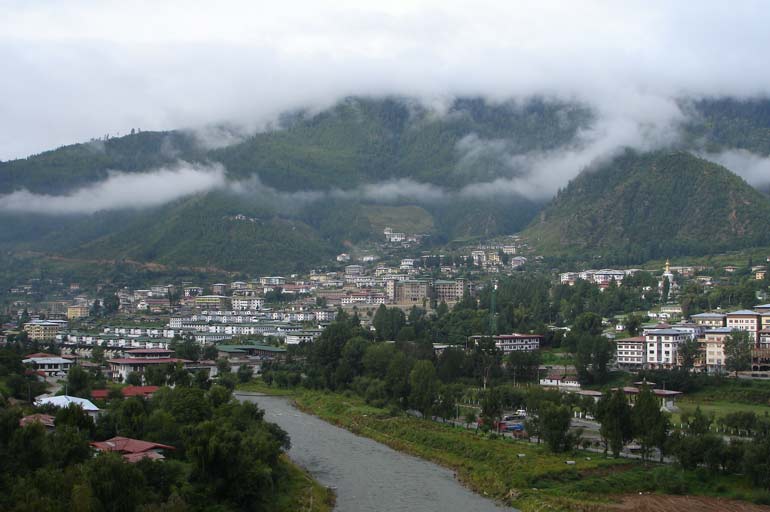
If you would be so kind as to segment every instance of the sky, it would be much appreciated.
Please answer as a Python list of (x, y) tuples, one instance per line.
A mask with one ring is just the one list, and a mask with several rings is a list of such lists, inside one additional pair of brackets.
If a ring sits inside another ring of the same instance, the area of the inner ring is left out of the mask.
[[(0, 82), (0, 160), (18, 158), (70, 143), (129, 132), (133, 128), (152, 130), (200, 127), (228, 121), (249, 130), (261, 129), (281, 112), (298, 108), (321, 109), (348, 95), (406, 95), (439, 108), (454, 96), (479, 95), (492, 101), (542, 96), (586, 102), (599, 112), (598, 121), (572, 155), (527, 155), (534, 167), (551, 173), (548, 187), (539, 181), (509, 185), (545, 196), (587, 164), (624, 146), (647, 148), (666, 140), (683, 117), (675, 98), (720, 96), (753, 97), (770, 95), (770, 66), (765, 65), (770, 41), (770, 10), (763, 1), (710, 2), (610, 1), (555, 2), (351, 1), (160, 1), (0, 0), (0, 59), (4, 75)], [(747, 173), (761, 174), (768, 165), (749, 154), (719, 156), (750, 167)]]

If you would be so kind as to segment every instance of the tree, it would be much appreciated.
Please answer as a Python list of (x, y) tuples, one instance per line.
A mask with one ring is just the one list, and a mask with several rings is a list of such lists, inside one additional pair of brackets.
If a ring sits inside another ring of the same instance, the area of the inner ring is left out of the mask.
[(570, 450), (574, 446), (578, 436), (574, 435), (569, 432), (571, 417), (570, 410), (567, 406), (546, 402), (540, 409), (538, 413), (540, 420), (541, 433), (544, 441), (552, 452), (561, 452)]
[(514, 382), (519, 381), (533, 381), (537, 380), (539, 367), (541, 363), (542, 359), (540, 351), (534, 351), (530, 352), (524, 351), (513, 351), (508, 357), (508, 371), (513, 374)]
[(502, 394), (498, 388), (490, 388), (484, 392), (481, 403), (481, 415), (485, 423), (492, 427), (494, 427), (500, 419), (502, 415), (503, 409)]
[(238, 367), (237, 373), (238, 381), (242, 383), (245, 383), (252, 379), (253, 374), (253, 369), (246, 364), (243, 364)]
[(626, 317), (625, 326), (627, 331), (632, 337), (638, 335), (643, 322), (643, 318), (639, 315), (635, 314), (631, 314)]
[(436, 402), (438, 391), (438, 382), (434, 365), (430, 361), (422, 360), (416, 362), (409, 375), (410, 388), (409, 401), (411, 406), (415, 408), (425, 417), (430, 417)]
[(679, 345), (678, 351), (681, 358), (681, 366), (683, 370), (688, 371), (693, 368), (700, 354), (700, 349), (698, 341), (694, 339), (688, 338)]
[(600, 316), (594, 313), (588, 312), (580, 315), (575, 319), (572, 330), (577, 333), (587, 333), (595, 336), (600, 335), (603, 331), (602, 320)]
[(624, 445), (633, 438), (633, 426), (631, 409), (627, 401), (625, 394), (621, 388), (615, 391), (606, 393), (599, 402), (597, 408), (597, 419), (601, 423), (600, 432), (605, 444), (605, 453), (608, 446), (611, 450), (614, 457), (618, 457)]
[(661, 412), (659, 403), (652, 390), (647, 386), (643, 386), (637, 396), (635, 405), (632, 412), (633, 430), (636, 437), (641, 447), (642, 460), (647, 460), (654, 447), (662, 448), (666, 441), (669, 425), (668, 418)]
[(91, 387), (91, 374), (85, 370), (79, 365), (73, 365), (70, 369), (67, 375), (67, 385), (66, 392), (70, 395), (85, 398), (90, 397)]
[(116, 294), (109, 294), (103, 299), (103, 303), (104, 313), (108, 315), (116, 313), (119, 309), (120, 305), (120, 301)]
[(664, 277), (661, 293), (662, 301), (664, 303), (668, 302), (671, 285), (671, 284), (668, 277)]
[(753, 343), (750, 332), (734, 329), (729, 336), (726, 337), (724, 343), (725, 363), (728, 371), (733, 371), (737, 377), (738, 371), (744, 371), (749, 369), (751, 364), (751, 350)]
[(141, 386), (142, 384), (142, 376), (140, 373), (136, 372), (130, 372), (126, 377), (126, 381), (125, 379), (126, 384), (134, 386)]

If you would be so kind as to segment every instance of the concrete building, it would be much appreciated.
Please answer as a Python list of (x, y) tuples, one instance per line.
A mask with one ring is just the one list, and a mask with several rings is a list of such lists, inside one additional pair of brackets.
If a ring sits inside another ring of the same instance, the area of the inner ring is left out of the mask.
[(635, 337), (620, 339), (616, 340), (616, 363), (622, 368), (631, 370), (638, 369), (643, 369), (647, 363), (645, 344), (646, 339), (644, 335)]
[[(538, 350), (543, 339), (543, 335), (531, 334), (527, 334), (511, 333), (513, 334), (496, 335), (492, 337), (495, 343), (495, 346), (505, 354), (522, 351), (529, 352)], [(489, 336), (479, 335), (470, 336), (470, 340), (476, 343), (483, 339), (489, 338)]]
[(708, 327), (715, 328), (724, 327), (726, 324), (726, 316), (721, 313), (713, 313), (707, 312), (705, 313), (691, 315), (691, 319), (694, 323)]
[(202, 295), (194, 297), (194, 302), (195, 306), (204, 310), (214, 310), (225, 311), (231, 309), (231, 298), (223, 295)]
[(678, 364), (677, 360), (678, 356), (678, 346), (685, 340), (686, 335), (680, 331), (673, 329), (651, 329), (646, 332), (645, 337), (645, 350), (647, 361), (647, 366), (651, 368), (664, 368), (669, 369), (674, 367)]
[(78, 319), (88, 317), (90, 312), (90, 309), (88, 305), (72, 305), (68, 306), (66, 314), (67, 318), (71, 320), (74, 319)]
[(28, 335), (30, 339), (37, 341), (50, 341), (56, 338), (56, 335), (62, 330), (66, 329), (68, 324), (66, 321), (50, 320), (34, 320), (23, 325), (23, 329)]
[(730, 330), (735, 329), (749, 332), (755, 344), (758, 340), (758, 334), (762, 327), (762, 318), (761, 314), (751, 310), (740, 310), (738, 311), (730, 312), (726, 314), (726, 325)]
[(424, 280), (404, 280), (395, 282), (394, 294), (394, 302), (401, 305), (421, 305), (425, 302), (430, 300), (431, 296), (431, 282)]

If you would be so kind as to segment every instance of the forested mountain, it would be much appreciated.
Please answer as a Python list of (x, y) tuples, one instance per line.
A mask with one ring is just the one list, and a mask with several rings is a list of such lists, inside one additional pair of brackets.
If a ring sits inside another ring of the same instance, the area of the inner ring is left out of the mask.
[[(476, 98), (457, 99), (440, 112), (405, 98), (349, 98), (322, 112), (289, 112), (270, 127), (228, 146), (215, 148), (198, 133), (182, 131), (135, 133), (68, 146), (23, 159), (0, 163), (0, 196), (21, 190), (57, 197), (103, 182), (115, 172), (134, 175), (185, 164), (221, 169), (226, 184), (152, 207), (105, 209), (91, 213), (35, 213), (0, 210), (0, 248), (14, 251), (30, 250), (74, 258), (122, 259), (250, 272), (291, 272), (319, 264), (354, 243), (380, 238), (383, 223), (396, 222), (396, 230), (418, 226), (429, 231), (434, 244), (513, 233), (525, 228), (543, 207), (542, 201), (511, 193), (478, 195), (460, 193), (469, 186), (517, 176), (525, 170), (516, 155), (545, 153), (579, 145), (581, 133), (596, 120), (589, 107), (543, 99), (492, 103)], [(704, 252), (733, 244), (765, 243), (764, 228), (746, 217), (762, 210), (760, 196), (726, 171), (690, 156), (628, 155), (607, 167), (574, 180), (530, 231), (544, 248), (558, 250), (562, 242), (571, 250), (631, 251), (640, 256), (657, 255), (663, 250)], [(691, 121), (683, 127), (681, 149), (698, 152), (740, 147), (761, 155), (770, 154), (770, 101), (703, 100), (683, 103)], [(738, 219), (706, 237), (701, 222), (729, 218), (732, 206)], [(672, 172), (664, 181), (644, 177), (646, 172), (663, 167)], [(593, 206), (587, 210), (577, 207), (589, 187)], [(391, 184), (397, 193), (384, 197), (383, 184)], [(621, 224), (605, 230), (604, 217)], [(580, 217), (561, 221), (561, 211)], [(634, 185), (622, 185), (633, 170)], [(750, 197), (749, 207), (737, 198)], [(684, 213), (699, 217), (682, 221)], [(565, 234), (564, 224), (577, 231)]]
[(641, 154), (630, 151), (596, 169), (586, 170), (557, 195), (525, 232), (529, 240), (542, 250), (551, 253), (586, 255), (591, 252), (608, 255), (612, 261), (639, 262), (666, 255), (700, 254), (770, 244), (770, 200), (727, 169), (685, 152), (660, 152)]

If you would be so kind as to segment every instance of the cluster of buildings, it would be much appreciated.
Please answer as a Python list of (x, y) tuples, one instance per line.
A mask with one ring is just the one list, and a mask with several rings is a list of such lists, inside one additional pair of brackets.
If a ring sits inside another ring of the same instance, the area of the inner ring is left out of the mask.
[(748, 332), (752, 353), (752, 371), (770, 371), (770, 304), (765, 304), (750, 310), (741, 310), (729, 312), (710, 312), (692, 315), (690, 323), (662, 324), (644, 329), (641, 336), (616, 340), (616, 361), (619, 367), (631, 370), (664, 368), (668, 370), (682, 365), (682, 357), (680, 351), (681, 344), (688, 340), (698, 341), (699, 354), (694, 367), (711, 372), (721, 372), (725, 370), (726, 360), (724, 349), (725, 340), (735, 330)]

